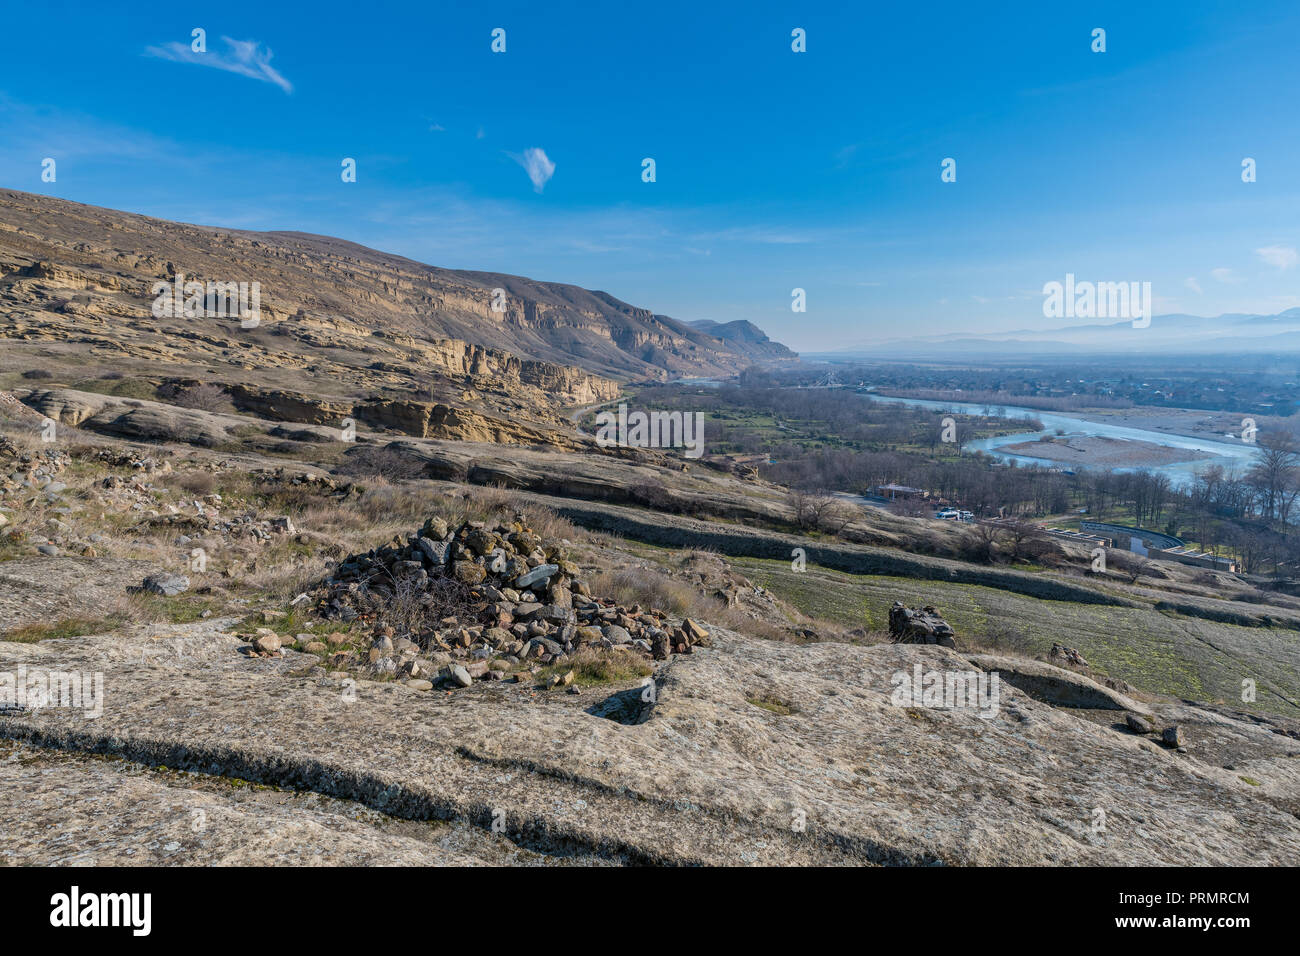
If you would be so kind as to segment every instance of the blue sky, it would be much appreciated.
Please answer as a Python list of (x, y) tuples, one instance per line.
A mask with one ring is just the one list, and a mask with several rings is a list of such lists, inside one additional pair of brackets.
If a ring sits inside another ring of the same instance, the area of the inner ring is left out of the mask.
[[(134, 3), (126, 13), (101, 4), (10, 4), (0, 42), (0, 185), (177, 220), (252, 229), (293, 229), (335, 235), (436, 265), (514, 273), (601, 289), (636, 305), (685, 319), (750, 319), (797, 350), (832, 350), (905, 334), (1053, 327), (1042, 311), (1042, 285), (1073, 271), (1080, 279), (1152, 281), (1157, 312), (1274, 312), (1300, 305), (1300, 113), (1300, 4), (1286, 3), (1017, 4), (818, 5), (762, 3), (476, 4), (448, 10), (432, 3)], [(548, 180), (528, 173), (536, 149), (555, 167)], [(206, 29), (207, 53), (189, 54), (192, 28)], [(357, 183), (340, 181), (342, 158), (357, 159)], [(792, 288), (806, 289), (808, 312), (791, 313)], [(1242, 158), (1257, 160), (1258, 182), (1241, 182)], [(940, 182), (941, 161), (957, 159), (957, 182)], [(56, 158), (57, 182), (41, 182), (43, 158)], [(642, 158), (655, 158), (657, 182), (641, 182)], [(791, 52), (793, 28), (807, 31), (807, 53)], [(506, 29), (506, 53), (490, 52), (495, 27)], [(1095, 27), (1106, 29), (1106, 53), (1091, 52)]]

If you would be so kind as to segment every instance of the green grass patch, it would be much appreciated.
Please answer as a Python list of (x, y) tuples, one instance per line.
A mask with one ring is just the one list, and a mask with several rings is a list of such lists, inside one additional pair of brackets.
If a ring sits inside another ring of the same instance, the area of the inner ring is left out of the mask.
[(799, 708), (792, 703), (770, 694), (766, 693), (747, 697), (747, 703), (781, 716), (789, 716), (799, 712)]
[(0, 640), (22, 643), (31, 643), (52, 639), (77, 637), (108, 632), (122, 625), (125, 621), (118, 617), (92, 618), (88, 617), (64, 618), (54, 622), (36, 622), (0, 632)]

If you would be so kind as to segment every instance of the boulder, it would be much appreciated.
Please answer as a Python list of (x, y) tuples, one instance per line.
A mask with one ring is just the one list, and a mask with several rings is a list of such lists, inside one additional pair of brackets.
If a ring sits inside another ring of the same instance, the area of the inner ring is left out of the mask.
[(165, 572), (147, 576), (143, 581), (139, 589), (151, 593), (166, 596), (174, 596), (188, 590), (190, 586), (189, 578)]
[(889, 615), (889, 628), (893, 643), (938, 645), (952, 648), (956, 647), (954, 630), (945, 622), (935, 606), (927, 606), (919, 610), (907, 607), (901, 602), (895, 601)]
[(559, 572), (559, 567), (555, 564), (542, 564), (519, 576), (513, 584), (518, 588), (527, 588), (544, 581)]

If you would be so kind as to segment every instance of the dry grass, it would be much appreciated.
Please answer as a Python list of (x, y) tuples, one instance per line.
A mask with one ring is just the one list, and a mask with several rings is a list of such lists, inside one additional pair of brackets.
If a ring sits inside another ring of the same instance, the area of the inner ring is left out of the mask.
[[(706, 600), (698, 591), (653, 569), (627, 568), (619, 570), (596, 573), (588, 582), (593, 594), (605, 598), (611, 598), (624, 607), (636, 604), (661, 610), (675, 616), (690, 616), (699, 612), (703, 607), (702, 602)], [(708, 601), (710, 611), (716, 610), (721, 604), (715, 601)]]
[(608, 650), (593, 648), (583, 648), (560, 663), (542, 669), (537, 676), (537, 682), (544, 682), (554, 675), (562, 675), (571, 670), (575, 672), (574, 683), (581, 686), (590, 686), (632, 682), (649, 676), (653, 671), (652, 667), (643, 660), (624, 651)]

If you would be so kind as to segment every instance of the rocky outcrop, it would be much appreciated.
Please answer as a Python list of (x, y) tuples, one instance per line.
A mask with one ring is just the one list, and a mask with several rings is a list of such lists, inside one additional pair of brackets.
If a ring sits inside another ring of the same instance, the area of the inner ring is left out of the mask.
[(157, 442), (175, 441), (212, 448), (226, 439), (228, 422), (223, 422), (219, 416), (157, 402), (145, 402), (65, 389), (39, 389), (28, 391), (20, 390), (14, 393), (29, 407), (60, 424), (81, 428), (116, 437)]
[(798, 355), (783, 345), (773, 341), (754, 324), (746, 320), (737, 320), (721, 324), (710, 320), (696, 320), (686, 324), (697, 330), (701, 331), (727, 342), (735, 350), (751, 358), (755, 364), (765, 364), (797, 361)]
[(955, 649), (955, 633), (950, 625), (945, 622), (936, 608), (930, 605), (918, 610), (906, 607), (902, 602), (895, 601), (889, 613), (889, 631), (894, 643), (939, 645)]
[(970, 655), (967, 659), (985, 672), (997, 672), (1002, 680), (1013, 685), (1033, 697), (1059, 707), (1126, 711), (1146, 715), (1152, 713), (1148, 706), (1077, 673), (1042, 662), (996, 655)]
[[(0, 191), (0, 217), (8, 227), (0, 233), (0, 287), (15, 301), (40, 305), (43, 291), (88, 292), (99, 298), (83, 303), (91, 312), (129, 314), (150, 319), (151, 285), (180, 273), (200, 281), (259, 281), (265, 326), (284, 325), (279, 334), (322, 347), (341, 340), (389, 339), (376, 350), (396, 352), (398, 362), (412, 358), (471, 376), (497, 361), (504, 367), (514, 363), (517, 379), (541, 390), (570, 395), (574, 403), (612, 398), (597, 381), (553, 370), (578, 363), (587, 375), (624, 380), (735, 374), (754, 362), (752, 353), (726, 340), (621, 301), (607, 293), (509, 275), (440, 269), (329, 237), (284, 232), (258, 233), (179, 224), (21, 192)], [(550, 367), (525, 369), (530, 360)], [(467, 352), (465, 343), (488, 353)]]

